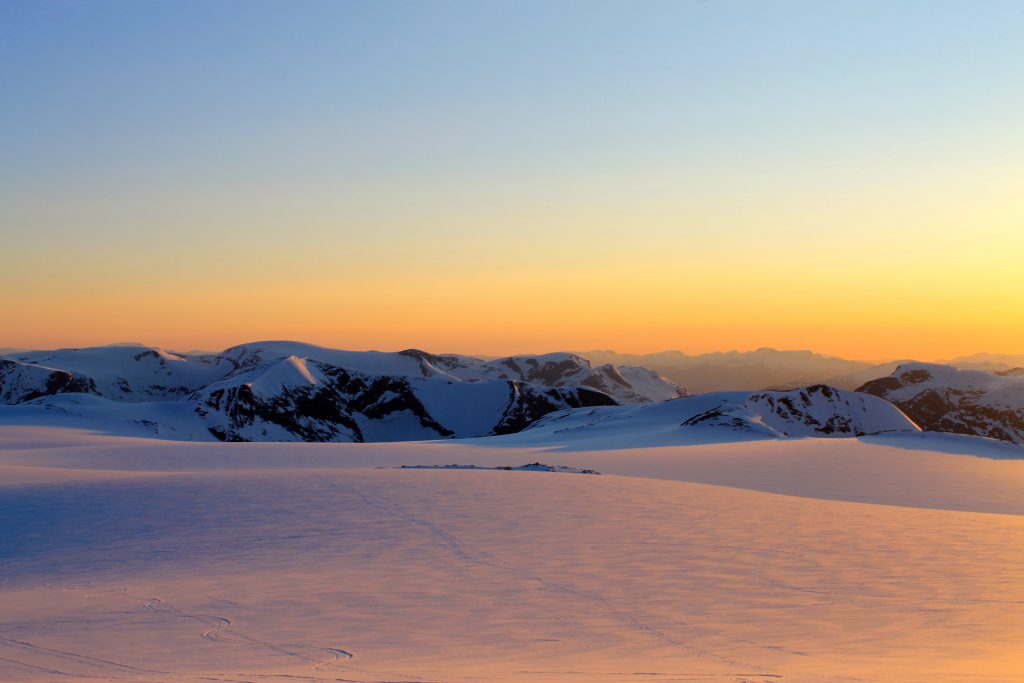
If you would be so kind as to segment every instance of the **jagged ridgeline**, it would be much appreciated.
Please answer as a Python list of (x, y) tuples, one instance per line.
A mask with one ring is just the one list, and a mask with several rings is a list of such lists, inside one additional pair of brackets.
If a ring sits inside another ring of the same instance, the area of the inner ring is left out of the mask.
[(889, 376), (867, 382), (857, 390), (884, 398), (897, 406), (925, 430), (958, 433), (993, 438), (1024, 445), (1024, 368), (1014, 368), (993, 372), (957, 369), (948, 365), (920, 363), (907, 363), (899, 367)]
[(562, 353), (485, 360), (461, 355), (435, 355), (416, 350), (393, 353), (342, 351), (293, 342), (269, 342), (236, 346), (218, 354), (180, 354), (149, 347), (118, 346), (13, 354), (0, 361), (0, 402), (17, 407), (22, 418), (37, 416), (39, 423), (60, 420), (124, 433), (127, 425), (141, 433), (175, 439), (241, 441), (379, 441), (486, 436), (516, 432), (550, 412), (570, 408), (660, 401), (685, 395), (683, 390), (651, 371), (639, 367), (594, 365), (577, 355)]

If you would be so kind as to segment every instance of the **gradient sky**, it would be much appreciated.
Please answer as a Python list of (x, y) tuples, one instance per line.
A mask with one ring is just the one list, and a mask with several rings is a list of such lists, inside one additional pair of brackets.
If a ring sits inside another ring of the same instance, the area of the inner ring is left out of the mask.
[(865, 359), (946, 357), (978, 351), (1024, 351), (1024, 2), (914, 1), (498, 2), (7, 2), (0, 9), (0, 346), (74, 346), (125, 341), (210, 350), (257, 339), (290, 338), (339, 347), (500, 353), (601, 348), (625, 351), (803, 348)]

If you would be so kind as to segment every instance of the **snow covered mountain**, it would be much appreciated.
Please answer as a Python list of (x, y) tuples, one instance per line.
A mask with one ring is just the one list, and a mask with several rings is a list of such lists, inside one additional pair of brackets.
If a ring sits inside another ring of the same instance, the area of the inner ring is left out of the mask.
[(620, 403), (658, 401), (685, 395), (683, 390), (649, 370), (637, 367), (592, 366), (587, 359), (568, 353), (514, 356), (489, 361), (463, 355), (436, 355), (413, 349), (391, 353), (370, 351), (358, 352), (331, 349), (297, 342), (274, 341), (246, 344), (232, 347), (216, 355), (178, 354), (161, 348), (125, 345), (17, 353), (5, 357), (13, 361), (67, 372), (93, 381), (97, 394), (109, 399), (123, 401), (171, 400), (182, 397), (213, 383), (294, 356), (366, 374), (413, 378), (439, 378), (461, 382), (489, 380), (510, 380), (551, 388), (581, 386), (605, 393)]
[(122, 433), (127, 428), (168, 438), (279, 441), (379, 441), (478, 436), (516, 432), (548, 412), (565, 408), (659, 401), (684, 395), (684, 391), (646, 369), (606, 365), (595, 368), (586, 360), (568, 353), (503, 358), (492, 361), (457, 355), (435, 355), (413, 349), (395, 353), (343, 351), (294, 342), (264, 342), (233, 347), (215, 356), (182, 354), (151, 347), (121, 346), (21, 353), (0, 362), (0, 402), (38, 413), (33, 419), (60, 417)]
[(801, 437), (849, 437), (892, 432), (916, 432), (920, 429), (895, 406), (879, 398), (822, 385), (815, 385), (791, 391), (737, 392), (708, 393), (655, 404), (605, 407), (554, 412), (539, 420), (522, 432), (507, 438), (517, 442), (531, 443), (568, 444), (600, 448), (671, 445), (770, 438)]
[(272, 361), (293, 356), (341, 367), (351, 371), (396, 377), (417, 378), (436, 378), (462, 382), (474, 382), (486, 380), (508, 380), (552, 388), (579, 386), (605, 393), (620, 403), (661, 401), (685, 395), (685, 391), (654, 372), (645, 368), (605, 364), (594, 368), (588, 359), (569, 353), (555, 353), (539, 355), (521, 355), (489, 360), (460, 355), (437, 355), (414, 349), (391, 353), (342, 351), (293, 342), (263, 342), (230, 348), (217, 357), (216, 363), (227, 375)]
[(982, 436), (1024, 444), (1024, 370), (1018, 368), (992, 373), (975, 370), (959, 370), (948, 365), (909, 363), (900, 366), (889, 376), (867, 382), (857, 390), (884, 398), (896, 405), (925, 430), (948, 432)]
[(612, 405), (616, 402), (606, 394), (585, 387), (571, 386), (549, 387), (506, 379), (462, 381), (432, 375), (425, 377), (371, 374), (291, 355), (250, 370), (242, 370), (191, 395), (189, 399), (214, 436), (222, 440), (292, 441), (384, 441), (476, 436), (516, 432), (547, 413), (569, 407)]
[(97, 393), (95, 386), (91, 379), (69, 372), (27, 363), (22, 363), (12, 360), (0, 359), (0, 404), (16, 404), (32, 400), (44, 396), (50, 396), (61, 393)]
[[(593, 351), (580, 354), (594, 362), (635, 365), (648, 368), (695, 393), (718, 391), (749, 391), (770, 388), (792, 388), (822, 383), (853, 389), (860, 383), (847, 384), (838, 379), (847, 374), (869, 370), (872, 364), (819, 354), (805, 350), (776, 350), (769, 347), (749, 352), (733, 351), (688, 355), (678, 351), (670, 351), (644, 355), (620, 354), (610, 351)], [(884, 373), (874, 373), (870, 377), (877, 377)]]
[(159, 348), (139, 346), (117, 345), (109, 346), (49, 351), (33, 351), (14, 354), (6, 357), (15, 361), (69, 373), (92, 385), (92, 392), (109, 399), (120, 401), (140, 401), (169, 400), (181, 397), (220, 377), (215, 361), (212, 357), (179, 355)]

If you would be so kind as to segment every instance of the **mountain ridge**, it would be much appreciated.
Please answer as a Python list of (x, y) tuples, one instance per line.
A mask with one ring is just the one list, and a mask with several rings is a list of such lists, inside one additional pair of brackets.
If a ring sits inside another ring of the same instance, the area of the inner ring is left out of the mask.
[(401, 352), (352, 352), (296, 342), (272, 341), (237, 345), (213, 356), (179, 354), (155, 347), (116, 346), (23, 353), (4, 358), (0, 367), (0, 396), (5, 404), (43, 411), (38, 415), (68, 415), (85, 424), (110, 421), (142, 428), (143, 433), (171, 438), (196, 439), (210, 437), (225, 441), (378, 441), (470, 437), (516, 432), (548, 412), (565, 408), (659, 401), (685, 395), (685, 391), (647, 369), (592, 365), (588, 360), (566, 353), (510, 357), (489, 361), (466, 356), (432, 354), (412, 348)]
[(1015, 369), (993, 372), (959, 369), (949, 365), (921, 363), (907, 363), (898, 367), (888, 376), (866, 382), (858, 391), (884, 398), (898, 407), (925, 429), (930, 430), (988, 437), (1024, 445), (1024, 370)]

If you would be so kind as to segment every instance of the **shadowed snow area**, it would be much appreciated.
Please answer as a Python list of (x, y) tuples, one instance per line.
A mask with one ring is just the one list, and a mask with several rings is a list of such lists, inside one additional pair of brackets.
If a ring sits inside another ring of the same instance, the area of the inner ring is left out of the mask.
[[(944, 439), (918, 433), (841, 439), (775, 439), (634, 449), (562, 450), (535, 444), (510, 445), (518, 436), (455, 442), (368, 444), (192, 443), (113, 437), (66, 429), (0, 426), (0, 680), (26, 682), (82, 679), (108, 681), (750, 681), (1020, 681), (1019, 644), (1024, 633), (1024, 469), (1023, 450), (977, 438)], [(600, 471), (603, 477), (498, 469), (520, 462)], [(447, 462), (475, 467), (434, 467)]]

